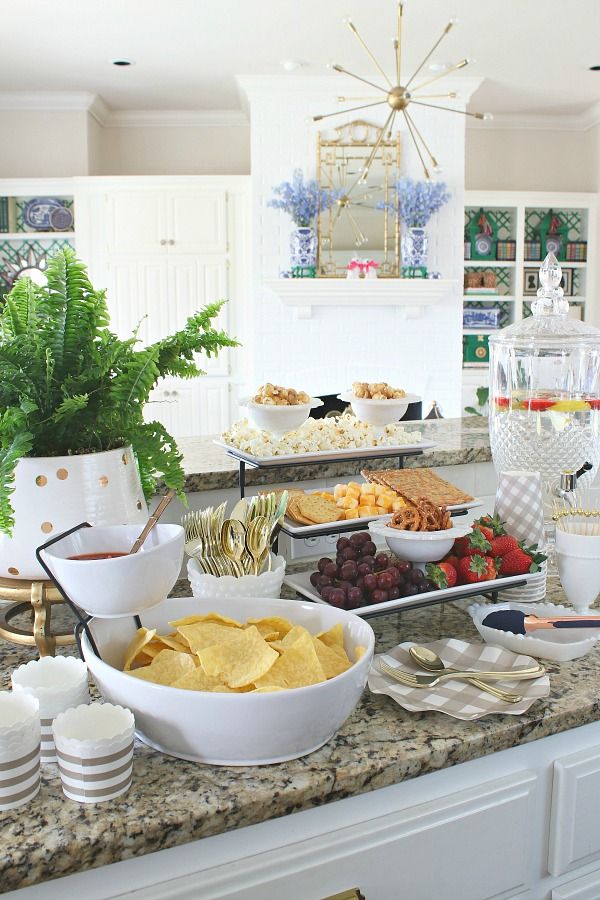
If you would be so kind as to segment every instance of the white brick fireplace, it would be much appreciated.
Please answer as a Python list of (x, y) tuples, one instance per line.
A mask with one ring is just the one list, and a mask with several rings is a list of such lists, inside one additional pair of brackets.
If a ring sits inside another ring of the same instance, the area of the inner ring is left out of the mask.
[[(247, 317), (252, 333), (245, 336), (252, 358), (246, 386), (249, 391), (266, 379), (321, 395), (345, 390), (353, 380), (385, 380), (422, 396), (425, 412), (435, 398), (447, 417), (461, 414), (463, 207), (465, 117), (422, 107), (413, 116), (443, 167), (442, 178), (451, 190), (451, 200), (430, 223), (429, 269), (441, 272), (442, 282), (380, 279), (374, 283), (319, 279), (277, 280), (281, 270), (289, 267), (289, 236), (292, 226), (288, 216), (267, 206), (274, 185), (291, 178), (294, 168), (301, 168), (308, 177), (314, 177), (318, 125), (311, 123), (312, 115), (336, 109), (338, 94), (357, 90), (333, 75), (316, 78), (298, 76), (244, 77), (239, 80), (248, 100), (251, 123), (252, 231), (253, 288)], [(420, 179), (424, 174), (409, 136), (401, 128), (401, 173)], [(476, 79), (444, 80), (444, 90), (458, 91), (457, 107), (462, 109), (479, 83)], [(376, 124), (382, 124), (384, 110), (364, 117)], [(342, 115), (334, 123), (343, 124)]]

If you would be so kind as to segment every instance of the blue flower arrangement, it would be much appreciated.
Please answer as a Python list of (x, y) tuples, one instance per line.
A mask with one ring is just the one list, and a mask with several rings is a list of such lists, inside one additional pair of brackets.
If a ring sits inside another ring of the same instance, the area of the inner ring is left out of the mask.
[(399, 179), (391, 186), (391, 190), (395, 192), (395, 197), (390, 201), (381, 201), (377, 204), (378, 208), (389, 210), (403, 221), (407, 227), (425, 227), (430, 219), (451, 197), (445, 182), (414, 181), (406, 176)]
[(306, 227), (311, 226), (317, 216), (322, 212), (330, 208), (343, 193), (339, 190), (331, 190), (320, 187), (317, 181), (313, 179), (305, 182), (301, 169), (295, 169), (292, 182), (283, 182), (272, 189), (276, 197), (267, 202), (267, 206), (284, 211), (290, 215), (294, 223), (299, 227)]

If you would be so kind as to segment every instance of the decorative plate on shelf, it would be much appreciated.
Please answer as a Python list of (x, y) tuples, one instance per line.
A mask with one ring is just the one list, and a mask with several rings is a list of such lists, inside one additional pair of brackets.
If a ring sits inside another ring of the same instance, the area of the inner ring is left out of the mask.
[(22, 217), (23, 225), (37, 231), (69, 230), (73, 222), (73, 215), (71, 210), (65, 206), (63, 201), (50, 197), (39, 197), (28, 200), (22, 207)]

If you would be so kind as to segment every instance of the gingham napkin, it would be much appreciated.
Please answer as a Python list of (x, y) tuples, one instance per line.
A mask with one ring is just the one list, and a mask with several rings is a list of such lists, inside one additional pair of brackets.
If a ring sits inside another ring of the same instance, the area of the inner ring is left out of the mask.
[[(511, 714), (520, 714), (526, 711), (536, 699), (548, 696), (551, 690), (548, 675), (532, 680), (514, 681), (508, 680), (493, 682), (495, 686), (520, 694), (524, 700), (515, 704), (502, 701), (470, 684), (466, 681), (448, 680), (431, 689), (405, 686), (391, 677), (380, 672), (378, 668), (378, 660), (381, 656), (389, 665), (398, 666), (410, 673), (427, 674), (412, 661), (407, 650), (414, 642), (404, 642), (387, 653), (376, 655), (368, 677), (368, 684), (372, 693), (388, 695), (404, 708), (410, 711), (421, 711), (434, 710), (461, 720), (475, 720), (492, 713)], [(452, 639), (443, 639), (438, 641), (422, 645), (436, 652), (447, 666), (463, 669), (484, 670), (506, 670), (536, 665), (536, 660), (500, 647), (486, 644), (474, 644)]]
[(544, 519), (540, 472), (505, 471), (500, 473), (495, 503), (495, 512), (504, 523), (507, 531), (528, 546), (542, 543), (544, 539)]

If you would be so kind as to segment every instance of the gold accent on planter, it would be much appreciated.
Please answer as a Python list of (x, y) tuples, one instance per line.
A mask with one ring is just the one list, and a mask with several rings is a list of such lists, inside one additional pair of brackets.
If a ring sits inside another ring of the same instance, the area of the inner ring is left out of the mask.
[(137, 508), (138, 510), (142, 510), (142, 504), (141, 500), (138, 500), (137, 504)]
[(11, 566), (11, 567), (8, 568), (8, 572), (12, 575), (19, 575), (19, 570), (16, 568)]
[(122, 456), (122, 461), (124, 465), (128, 465), (128, 460), (127, 455), (125, 452)]
[(53, 524), (50, 522), (46, 521), (42, 523), (41, 528), (42, 532), (46, 534), (50, 533), (53, 529)]
[(35, 480), (36, 485), (40, 487), (46, 486), (47, 482), (47, 477), (43, 475), (39, 475)]
[(100, 486), (105, 487), (108, 485), (109, 481), (108, 476), (104, 475), (99, 478), (99, 482)]
[(59, 468), (56, 473), (57, 478), (60, 480), (65, 480), (68, 478), (69, 474), (68, 470), (64, 468)]

